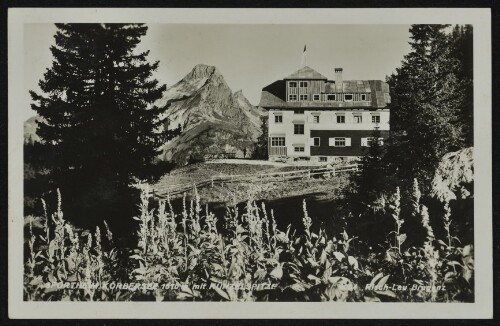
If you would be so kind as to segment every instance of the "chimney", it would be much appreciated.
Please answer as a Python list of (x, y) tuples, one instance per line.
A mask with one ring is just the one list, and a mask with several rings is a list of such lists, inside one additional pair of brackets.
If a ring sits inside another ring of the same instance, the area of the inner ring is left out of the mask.
[(342, 92), (342, 85), (343, 81), (342, 76), (343, 68), (336, 68), (334, 69), (335, 73), (335, 87), (337, 91), (338, 92)]
[(336, 82), (342, 83), (342, 76), (343, 68), (336, 68), (334, 69), (335, 73), (335, 82), (338, 83)]

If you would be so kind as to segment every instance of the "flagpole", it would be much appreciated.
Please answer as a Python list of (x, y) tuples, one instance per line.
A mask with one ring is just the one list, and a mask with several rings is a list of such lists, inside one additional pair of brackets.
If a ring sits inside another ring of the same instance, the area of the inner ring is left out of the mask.
[(306, 46), (305, 44), (303, 51), (301, 63), (302, 67), (305, 67), (307, 64), (307, 53)]
[(301, 61), (302, 66), (301, 68), (305, 67), (306, 65), (307, 67), (307, 45), (304, 45), (304, 51), (302, 51), (302, 63)]

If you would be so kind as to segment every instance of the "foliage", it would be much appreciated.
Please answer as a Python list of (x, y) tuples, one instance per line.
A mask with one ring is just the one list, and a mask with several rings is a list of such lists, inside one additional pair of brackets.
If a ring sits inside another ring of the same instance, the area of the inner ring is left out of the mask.
[(169, 106), (156, 107), (153, 103), (161, 98), (166, 87), (150, 76), (158, 67), (159, 62), (151, 63), (146, 62), (148, 52), (137, 52), (137, 46), (148, 28), (140, 24), (56, 24), (55, 45), (50, 48), (53, 56), (52, 67), (47, 70), (39, 84), (43, 94), (30, 93), (33, 100), (32, 107), (39, 115), (37, 134), (45, 145), (46, 151), (52, 154), (50, 164), (51, 180), (79, 205), (78, 210), (82, 210), (91, 215), (99, 212), (86, 211), (82, 204), (91, 202), (84, 194), (99, 191), (99, 198), (108, 198), (111, 205), (116, 204), (120, 197), (115, 189), (124, 192), (129, 183), (136, 177), (142, 179), (153, 178), (165, 173), (154, 165), (161, 145), (173, 136), (172, 132), (165, 130), (162, 117)]
[[(352, 233), (360, 236), (373, 246), (380, 241), (380, 235), (370, 235), (370, 227), (376, 227), (387, 232), (391, 227), (391, 221), (384, 210), (394, 188), (399, 187), (402, 199), (400, 205), (401, 214), (407, 217), (400, 231), (409, 235), (407, 244), (422, 246), (425, 242), (425, 231), (421, 223), (419, 208), (415, 206), (415, 200), (422, 195), (415, 192), (415, 186), (429, 196), (422, 196), (422, 200), (428, 208), (431, 224), (437, 223), (436, 233), (442, 235), (443, 198), (468, 198), (473, 191), (472, 149), (463, 149), (472, 145), (473, 108), (472, 26), (426, 25), (412, 25), (410, 29), (411, 51), (405, 56), (401, 66), (387, 80), (390, 86), (392, 102), (389, 107), (391, 111), (390, 136), (383, 146), (371, 146), (362, 159), (363, 165), (359, 174), (353, 178), (353, 184), (346, 196), (346, 210), (353, 213), (357, 223), (351, 223)], [(473, 202), (454, 201), (458, 233), (469, 241), (471, 237)]]
[(379, 129), (375, 128), (372, 133), (368, 148), (364, 154), (360, 162), (360, 171), (352, 180), (356, 188), (355, 191), (355, 198), (350, 198), (354, 202), (358, 203), (354, 209), (364, 211), (367, 209), (377, 209), (376, 205), (380, 202), (381, 196), (387, 188), (387, 174), (385, 163), (383, 159), (385, 152), (385, 145), (381, 137), (381, 133)]
[[(428, 221), (427, 210), (417, 201), (423, 226), (428, 230), (426, 243), (419, 247), (403, 248), (406, 236), (399, 231), (405, 217), (401, 215), (399, 190), (389, 201), (387, 211), (396, 226), (387, 247), (380, 247), (368, 253), (359, 250), (360, 240), (339, 229), (333, 237), (320, 228), (317, 233), (312, 231), (312, 222), (305, 200), (303, 206), (302, 230), (293, 232), (289, 226), (286, 231), (278, 229), (273, 211), (268, 212), (264, 204), (259, 206), (250, 198), (243, 212), (235, 208), (228, 208), (226, 215), (219, 219), (201, 205), (197, 190), (193, 189), (193, 200), (188, 202), (185, 196), (182, 212), (174, 212), (169, 200), (161, 201), (157, 209), (152, 210), (147, 190), (142, 191), (139, 215), (134, 218), (138, 222), (136, 243), (128, 250), (127, 259), (120, 260), (108, 230), (104, 237), (98, 227), (94, 234), (78, 232), (64, 220), (59, 196), (58, 207), (50, 222), (46, 215), (35, 229), (33, 216), (28, 218), (27, 241), (27, 258), (25, 264), (25, 300), (145, 300), (168, 301), (172, 300), (203, 301), (441, 301), (452, 302), (473, 300), (473, 246), (456, 247), (457, 242), (451, 234), (444, 241), (435, 238)], [(453, 222), (451, 209), (447, 206), (445, 218), (447, 231)], [(79, 282), (79, 289), (63, 288), (69, 282)], [(82, 290), (82, 284), (98, 284)]]
[(261, 128), (262, 132), (260, 136), (258, 138), (253, 151), (252, 156), (253, 159), (268, 159), (268, 141), (269, 143), (268, 136), (268, 117), (266, 116), (261, 118)]
[(437, 166), (439, 159), (446, 153), (472, 144), (472, 53), (472, 30), (470, 26), (454, 28), (452, 33), (447, 33), (448, 25), (412, 25), (410, 29), (411, 37), (411, 52), (405, 56), (401, 67), (387, 79), (391, 89), (391, 136), (385, 161), (396, 174), (398, 178), (409, 185), (414, 178), (419, 178), (425, 191), (429, 190), (430, 180)]

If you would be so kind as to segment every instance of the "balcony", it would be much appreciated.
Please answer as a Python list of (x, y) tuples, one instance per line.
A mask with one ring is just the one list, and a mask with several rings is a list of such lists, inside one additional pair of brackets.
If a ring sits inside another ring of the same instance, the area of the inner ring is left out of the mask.
[(276, 156), (274, 155), (281, 156), (281, 155), (286, 156), (287, 154), (287, 148), (284, 146), (270, 146), (269, 149), (269, 155), (272, 156)]

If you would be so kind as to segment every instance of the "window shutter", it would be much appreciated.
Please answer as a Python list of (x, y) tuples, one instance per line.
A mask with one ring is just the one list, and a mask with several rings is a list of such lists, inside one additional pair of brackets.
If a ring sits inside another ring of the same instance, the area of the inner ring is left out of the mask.
[(346, 148), (347, 146), (351, 146), (351, 138), (345, 138), (345, 144)]
[(335, 138), (329, 138), (329, 146), (335, 146)]
[(363, 147), (367, 147), (367, 138), (361, 138), (361, 146)]

